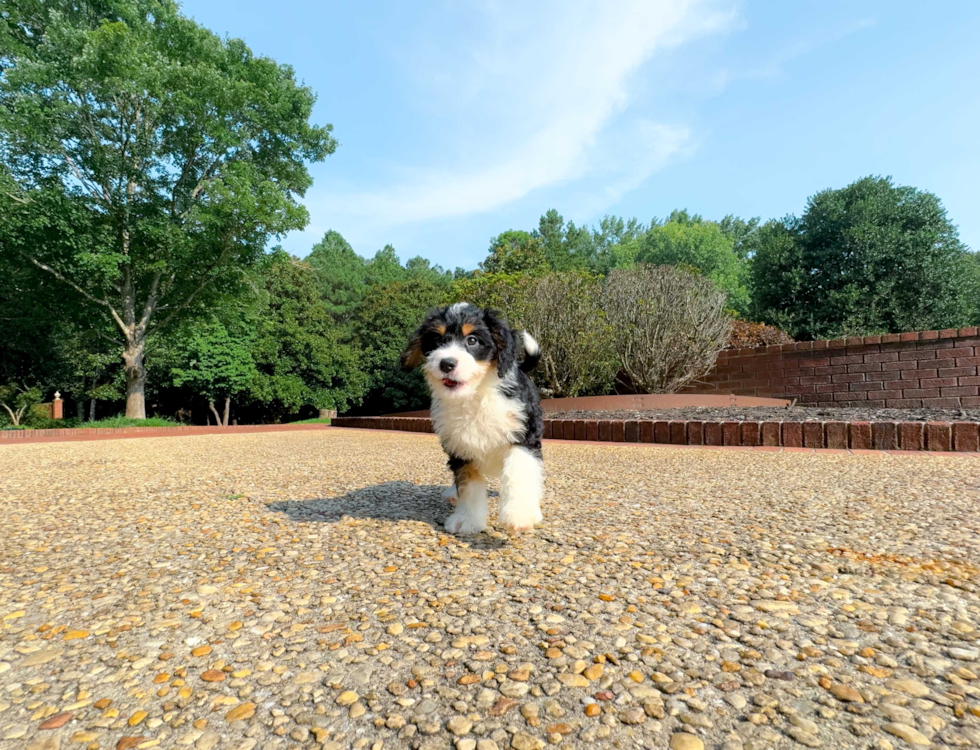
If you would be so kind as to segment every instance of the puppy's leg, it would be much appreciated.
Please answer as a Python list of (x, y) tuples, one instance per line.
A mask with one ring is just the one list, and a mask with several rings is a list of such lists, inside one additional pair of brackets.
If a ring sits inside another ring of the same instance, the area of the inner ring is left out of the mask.
[(542, 520), (540, 504), (543, 493), (543, 484), (544, 478), (541, 458), (522, 446), (513, 445), (509, 448), (504, 458), (501, 479), (498, 518), (500, 525), (512, 531), (529, 530)]
[(445, 520), (445, 529), (454, 534), (474, 534), (484, 531), (487, 527), (488, 508), (486, 480), (472, 464), (464, 464), (455, 469), (456, 480), (455, 485), (458, 498), (455, 512)]
[(458, 499), (457, 488), (454, 484), (442, 491), (442, 496), (443, 500), (454, 506), (456, 505)]

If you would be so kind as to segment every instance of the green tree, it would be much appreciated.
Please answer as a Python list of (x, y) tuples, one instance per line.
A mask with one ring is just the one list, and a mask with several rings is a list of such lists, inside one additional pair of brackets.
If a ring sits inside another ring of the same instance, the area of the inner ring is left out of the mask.
[(890, 178), (868, 176), (844, 188), (821, 191), (809, 199), (802, 218), (788, 217), (779, 228), (768, 224), (760, 238), (752, 269), (756, 310), (760, 319), (779, 325), (795, 337), (816, 339), (842, 336), (945, 328), (966, 325), (972, 316), (970, 257), (938, 198), (931, 193), (893, 184)]
[(537, 233), (541, 238), (544, 256), (548, 266), (553, 270), (567, 270), (571, 265), (565, 242), (565, 226), (563, 217), (554, 209), (550, 209), (540, 217)]
[(95, 420), (96, 403), (100, 401), (117, 401), (125, 396), (125, 386), (124, 377), (117, 364), (119, 360), (118, 345), (113, 339), (113, 330), (106, 321), (101, 327), (84, 325), (75, 320), (65, 317), (49, 329), (49, 355), (56, 368), (54, 375), (47, 375), (43, 381), (62, 391), (64, 398), (74, 401), (77, 416), (80, 420), (85, 418), (85, 408), (87, 400), (89, 420)]
[[(206, 399), (218, 425), (228, 426), (232, 400), (247, 391), (253, 382), (257, 373), (252, 353), (254, 342), (250, 329), (244, 326), (230, 329), (218, 318), (192, 322), (178, 338), (178, 362), (169, 369), (173, 384), (177, 387), (187, 386)], [(214, 403), (222, 400), (224, 404), (222, 417)]]
[[(46, 273), (32, 264), (25, 263), (17, 250), (38, 244), (51, 245), (76, 242), (84, 235), (89, 215), (76, 201), (57, 201), (58, 193), (46, 190), (39, 198), (40, 203), (50, 199), (44, 212), (28, 212), (21, 203), (8, 206), (0, 225), (0, 382), (33, 382), (63, 393), (67, 409), (74, 404), (79, 418), (83, 417), (82, 407), (87, 398), (117, 397), (113, 388), (117, 383), (120, 342), (113, 325), (102, 316), (91, 319), (86, 300), (69, 288), (50, 285)], [(8, 190), (16, 189), (12, 183), (8, 183)]]
[(35, 386), (29, 387), (24, 387), (12, 382), (0, 387), (0, 405), (5, 411), (4, 417), (15, 427), (20, 426), (26, 415), (32, 407), (41, 401), (42, 393), (40, 389)]
[(794, 228), (797, 221), (793, 216), (780, 220), (771, 220), (760, 228), (755, 239), (756, 250), (751, 262), (752, 310), (754, 317), (786, 330), (791, 336), (799, 337), (801, 332), (799, 315), (803, 311), (796, 305), (806, 284), (802, 245), (798, 243)]
[(753, 255), (755, 250), (755, 241), (760, 224), (760, 217), (753, 217), (748, 220), (729, 214), (724, 217), (718, 224), (720, 231), (732, 240), (733, 249), (737, 256), (743, 260)]
[(655, 265), (686, 266), (696, 270), (711, 280), (728, 295), (728, 305), (742, 315), (748, 311), (749, 304), (747, 264), (734, 252), (732, 239), (724, 233), (717, 223), (706, 221), (697, 215), (690, 215), (685, 211), (674, 211), (664, 223), (654, 222), (641, 241), (635, 261)]
[(969, 310), (967, 320), (969, 325), (973, 326), (980, 325), (980, 252), (967, 252), (965, 265), (967, 274), (967, 302)]
[(633, 217), (627, 221), (619, 217), (607, 215), (600, 222), (599, 227), (592, 231), (592, 252), (590, 256), (589, 267), (594, 272), (605, 276), (612, 270), (618, 268), (632, 268), (641, 249), (641, 241), (649, 228)]
[(511, 274), (515, 273), (538, 274), (548, 271), (548, 263), (542, 238), (521, 230), (508, 230), (493, 238), (486, 258), (479, 266), (486, 273), (495, 274), (502, 273)]
[(453, 274), (443, 269), (438, 264), (434, 264), (419, 255), (408, 260), (405, 265), (405, 279), (422, 279), (434, 285), (444, 292), (448, 292), (452, 284)]
[(316, 272), (321, 297), (327, 309), (336, 320), (344, 325), (350, 323), (357, 307), (362, 301), (366, 287), (366, 262), (337, 231), (330, 230), (324, 235), (323, 239), (314, 246), (306, 261)]
[(573, 270), (583, 270), (588, 268), (594, 251), (593, 235), (587, 227), (578, 227), (572, 222), (565, 223), (563, 217), (554, 209), (550, 209), (540, 217), (538, 229), (534, 235), (541, 238), (546, 264), (551, 271), (562, 272)]
[(389, 284), (398, 281), (404, 280), (407, 275), (405, 269), (402, 265), (395, 249), (390, 245), (386, 245), (378, 251), (368, 263), (366, 268), (365, 285), (369, 287)]
[(115, 0), (111, 2), (20, 2), (0, 13), (0, 162), (17, 185), (5, 192), (5, 213), (23, 213), (18, 222), (42, 234), (64, 217), (52, 203), (60, 201), (85, 217), (68, 236), (52, 243), (13, 242), (11, 249), (85, 300), (118, 327), (127, 384), (127, 417), (145, 418), (146, 345), (161, 331), (242, 281), (242, 270), (257, 261), (269, 237), (306, 225), (307, 213), (297, 200), (311, 183), (305, 162), (322, 160), (336, 148), (329, 128), (309, 124), (315, 96), (296, 82), (292, 69), (251, 53), (241, 40), (222, 39), (182, 15), (173, 0)]
[(310, 266), (277, 249), (263, 264), (262, 277), (266, 299), (259, 315), (252, 352), (256, 370), (249, 396), (269, 419), (279, 420), (325, 408), (343, 411), (361, 400), (367, 384), (360, 355), (356, 348), (342, 342), (339, 329), (320, 299), (316, 273)]
[(422, 276), (375, 286), (370, 289), (358, 313), (355, 325), (356, 338), (364, 352), (364, 368), (369, 381), (368, 390), (364, 400), (363, 412), (373, 414), (427, 408), (429, 401), (427, 388), (419, 371), (404, 372), (399, 364), (399, 357), (411, 333), (419, 324), (427, 310), (442, 303), (446, 294), (445, 286)]

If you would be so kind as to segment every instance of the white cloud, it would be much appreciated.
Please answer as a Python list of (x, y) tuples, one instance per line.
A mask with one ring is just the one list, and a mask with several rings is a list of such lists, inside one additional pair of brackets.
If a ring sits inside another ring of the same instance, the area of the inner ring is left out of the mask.
[(690, 144), (690, 132), (682, 125), (665, 123), (630, 109), (630, 80), (651, 56), (702, 35), (727, 30), (737, 21), (734, 9), (708, 0), (623, 0), (619, 1), (569, 0), (555, 3), (487, 2), (476, 12), (468, 5), (458, 27), (472, 30), (450, 38), (417, 38), (401, 54), (427, 134), (405, 161), (391, 167), (391, 184), (383, 188), (314, 189), (306, 200), (319, 225), (330, 223), (333, 217), (363, 216), (388, 226), (414, 221), (471, 215), (505, 206), (537, 189), (589, 178), (582, 201), (608, 205), (636, 186)]

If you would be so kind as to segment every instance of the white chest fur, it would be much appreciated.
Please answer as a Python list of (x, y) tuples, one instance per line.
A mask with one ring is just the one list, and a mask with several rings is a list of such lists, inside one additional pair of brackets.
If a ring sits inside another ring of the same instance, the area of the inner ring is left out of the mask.
[(480, 464), (496, 459), (502, 449), (510, 445), (525, 426), (522, 402), (504, 396), (497, 386), (498, 382), (481, 385), (472, 396), (465, 398), (433, 398), (431, 412), (434, 428), (446, 450), (457, 457)]

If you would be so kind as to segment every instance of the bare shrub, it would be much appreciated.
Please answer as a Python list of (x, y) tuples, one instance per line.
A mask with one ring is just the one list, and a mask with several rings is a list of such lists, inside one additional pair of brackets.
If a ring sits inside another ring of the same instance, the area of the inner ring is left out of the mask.
[(533, 279), (527, 286), (514, 321), (528, 330), (541, 346), (541, 361), (533, 375), (546, 395), (558, 398), (609, 393), (619, 367), (612, 332), (601, 305), (601, 285), (598, 278), (583, 273), (561, 273)]
[(725, 312), (726, 294), (704, 277), (670, 266), (641, 265), (633, 269), (615, 270), (609, 274), (604, 288), (603, 303), (609, 322), (614, 328), (614, 337), (621, 367), (634, 386), (648, 393), (674, 393), (711, 370), (728, 338), (731, 321)]

